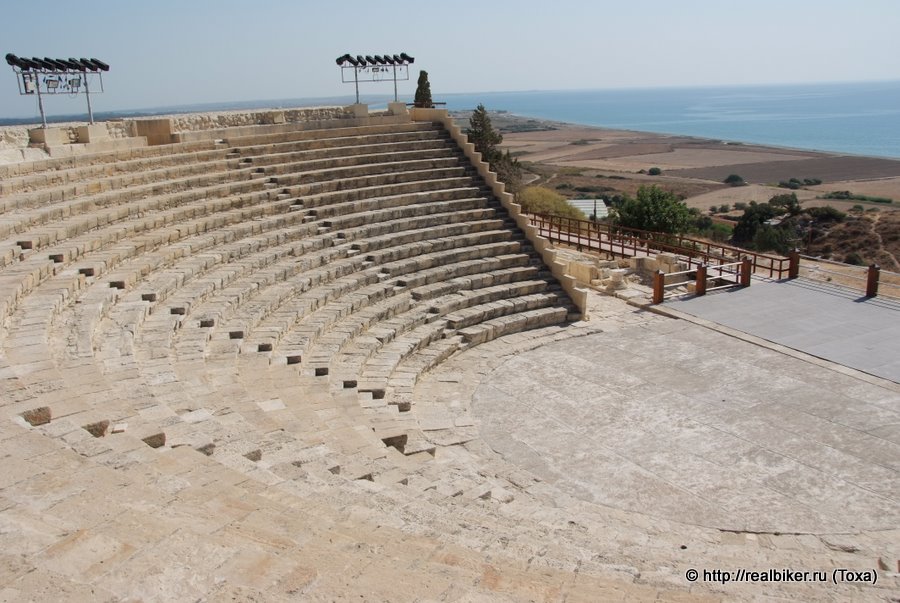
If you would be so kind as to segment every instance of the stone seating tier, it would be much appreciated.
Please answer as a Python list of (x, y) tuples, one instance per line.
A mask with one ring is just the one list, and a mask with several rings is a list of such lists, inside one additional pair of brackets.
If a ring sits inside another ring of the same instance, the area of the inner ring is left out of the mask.
[[(14, 418), (3, 430), (23, 430), (45, 457), (72, 453), (84, 471), (121, 472), (128, 487), (180, 491), (199, 500), (209, 493), (182, 488), (180, 480), (202, 480), (238, 500), (252, 492), (280, 498), (301, 491), (324, 506), (336, 496), (352, 496), (362, 509), (365, 498), (352, 493), (365, 482), (402, 506), (424, 508), (437, 517), (456, 492), (484, 501), (485, 477), (460, 475), (449, 482), (435, 463), (436, 447), (422, 431), (409, 390), (417, 377), (461, 349), (510, 333), (566, 323), (574, 309), (538, 254), (442, 129), (431, 123), (408, 123), (259, 134), (151, 148), (113, 154), (56, 159), (19, 171), (0, 197), (0, 381), (4, 409)], [(33, 426), (21, 416), (39, 409), (45, 407), (49, 423)]]

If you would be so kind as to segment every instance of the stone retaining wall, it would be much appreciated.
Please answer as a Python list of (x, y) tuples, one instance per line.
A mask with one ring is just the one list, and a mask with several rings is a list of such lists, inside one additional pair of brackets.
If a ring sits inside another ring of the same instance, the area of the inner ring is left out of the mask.
[(254, 125), (266, 125), (282, 123), (299, 123), (343, 118), (349, 116), (347, 108), (336, 106), (329, 107), (320, 107), (251, 111), (234, 111), (194, 113), (171, 116), (173, 132), (181, 132), (218, 129), (232, 127)]
[[(168, 130), (171, 134), (215, 130), (234, 127), (277, 124), (296, 124), (322, 122), (330, 120), (350, 118), (354, 116), (352, 107), (324, 106), (265, 110), (204, 112), (130, 119), (120, 119), (98, 122), (96, 126), (105, 126), (107, 133), (92, 131), (92, 140), (82, 140), (79, 136), (79, 128), (84, 128), (86, 122), (53, 123), (47, 130), (56, 130), (51, 138), (63, 145), (113, 140), (122, 140), (142, 136), (140, 123), (169, 121)], [(46, 147), (29, 135), (29, 131), (39, 128), (38, 124), (0, 127), (0, 164), (46, 159), (55, 153), (48, 153)], [(164, 140), (159, 139), (148, 142), (154, 144), (173, 142), (167, 135)], [(77, 153), (73, 146), (66, 154)]]

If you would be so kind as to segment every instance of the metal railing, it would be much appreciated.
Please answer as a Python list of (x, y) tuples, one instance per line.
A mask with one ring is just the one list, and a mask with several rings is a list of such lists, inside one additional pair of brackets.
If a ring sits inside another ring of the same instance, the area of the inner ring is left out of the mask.
[(614, 226), (604, 223), (546, 214), (532, 214), (531, 219), (541, 236), (553, 242), (564, 243), (578, 247), (625, 257), (656, 253), (672, 253), (678, 256), (690, 267), (714, 263), (722, 265), (739, 261), (745, 257), (750, 259), (753, 272), (776, 279), (787, 278), (789, 270), (789, 259), (784, 257), (759, 253), (731, 246), (683, 236)]
[[(790, 266), (789, 278), (794, 278), (802, 276), (811, 280), (822, 280), (862, 292), (867, 298), (882, 297), (900, 300), (900, 274), (881, 270), (880, 265), (874, 264), (867, 267), (843, 263), (800, 254), (797, 250), (789, 254)], [(823, 266), (833, 267), (833, 269), (824, 268)]]

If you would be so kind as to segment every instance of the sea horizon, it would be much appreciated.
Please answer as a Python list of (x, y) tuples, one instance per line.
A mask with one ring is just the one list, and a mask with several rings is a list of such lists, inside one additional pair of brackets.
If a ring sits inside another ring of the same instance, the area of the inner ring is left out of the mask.
[[(434, 93), (433, 97), (451, 111), (470, 110), (482, 103), (490, 112), (504, 112), (523, 117), (584, 126), (693, 137), (811, 151), (900, 159), (900, 80), (810, 84), (768, 84), (685, 86), (567, 90), (538, 90), (501, 92)], [(95, 119), (103, 120), (201, 112), (256, 110), (296, 107), (350, 104), (356, 100), (353, 96), (215, 102), (95, 112)], [(388, 94), (366, 94), (359, 100), (378, 110), (394, 98)], [(0, 126), (34, 125), (36, 118), (0, 118)], [(74, 114), (47, 116), (50, 123), (83, 121), (86, 115)]]

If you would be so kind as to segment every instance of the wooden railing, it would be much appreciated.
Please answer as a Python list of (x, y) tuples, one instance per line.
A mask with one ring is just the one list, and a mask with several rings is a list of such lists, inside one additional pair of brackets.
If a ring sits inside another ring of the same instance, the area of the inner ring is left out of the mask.
[[(668, 283), (667, 279), (675, 277), (694, 277), (694, 293), (698, 296), (704, 295), (708, 292), (738, 287), (749, 287), (751, 282), (752, 264), (750, 259), (745, 257), (741, 261), (724, 264), (712, 265), (700, 264), (696, 269), (670, 273), (665, 273), (657, 269), (653, 276), (653, 286), (652, 303), (657, 304), (662, 303), (666, 295), (666, 290), (671, 288), (685, 285), (689, 280), (684, 280)], [(710, 287), (710, 281), (714, 282), (714, 286)]]
[(690, 269), (704, 264), (726, 265), (749, 257), (753, 273), (776, 279), (788, 278), (789, 260), (784, 257), (759, 253), (735, 247), (683, 236), (614, 226), (604, 223), (545, 214), (532, 214), (531, 218), (540, 235), (553, 242), (563, 243), (594, 251), (599, 251), (626, 257), (659, 253), (672, 253), (679, 256)]

